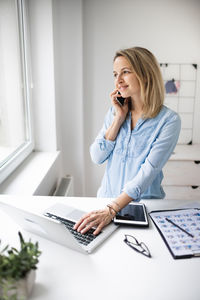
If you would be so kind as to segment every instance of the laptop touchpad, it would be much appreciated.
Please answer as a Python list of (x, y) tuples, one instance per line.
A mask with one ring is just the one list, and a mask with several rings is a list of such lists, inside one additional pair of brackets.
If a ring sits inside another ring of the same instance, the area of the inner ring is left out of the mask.
[(77, 210), (76, 209), (70, 212), (70, 213), (66, 215), (66, 217), (72, 220), (77, 221), (85, 214), (83, 211)]

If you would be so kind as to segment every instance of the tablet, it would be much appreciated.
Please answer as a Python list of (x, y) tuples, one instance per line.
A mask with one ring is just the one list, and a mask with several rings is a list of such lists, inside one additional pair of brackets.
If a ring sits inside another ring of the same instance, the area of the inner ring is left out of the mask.
[(148, 226), (149, 224), (145, 205), (142, 203), (135, 203), (131, 202), (116, 215), (114, 219), (114, 223), (118, 224), (122, 224), (140, 226)]

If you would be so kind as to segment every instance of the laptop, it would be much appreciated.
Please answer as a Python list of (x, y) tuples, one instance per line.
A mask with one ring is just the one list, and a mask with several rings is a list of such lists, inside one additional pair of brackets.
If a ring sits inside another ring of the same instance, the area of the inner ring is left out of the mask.
[(103, 228), (101, 232), (96, 236), (92, 235), (95, 229), (90, 229), (87, 233), (83, 234), (79, 233), (73, 229), (74, 224), (76, 223), (85, 212), (64, 204), (58, 203), (46, 209), (41, 215), (39, 214), (32, 213), (3, 202), (0, 202), (0, 208), (5, 212), (18, 224), (24, 229), (35, 234), (72, 249), (78, 251), (82, 253), (89, 254), (107, 238), (119, 227), (113, 223), (113, 222)]

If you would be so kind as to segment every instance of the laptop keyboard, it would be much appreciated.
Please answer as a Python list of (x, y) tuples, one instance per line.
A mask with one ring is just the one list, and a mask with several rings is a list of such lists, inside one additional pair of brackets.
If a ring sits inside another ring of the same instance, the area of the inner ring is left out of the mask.
[(95, 239), (98, 235), (97, 236), (93, 235), (94, 229), (90, 229), (89, 231), (84, 234), (82, 234), (73, 229), (75, 222), (68, 220), (53, 214), (49, 213), (45, 213), (45, 216), (49, 217), (49, 218), (57, 220), (64, 224), (66, 227), (73, 235), (77, 240), (80, 243), (86, 246)]

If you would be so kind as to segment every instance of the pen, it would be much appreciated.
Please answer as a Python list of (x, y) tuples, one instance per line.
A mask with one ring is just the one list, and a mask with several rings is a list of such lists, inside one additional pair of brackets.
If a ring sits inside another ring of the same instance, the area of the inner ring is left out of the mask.
[(181, 227), (169, 219), (167, 218), (165, 218), (166, 220), (167, 221), (175, 226), (184, 232), (189, 235), (189, 236), (194, 238), (194, 235), (193, 235), (187, 231), (185, 230)]

